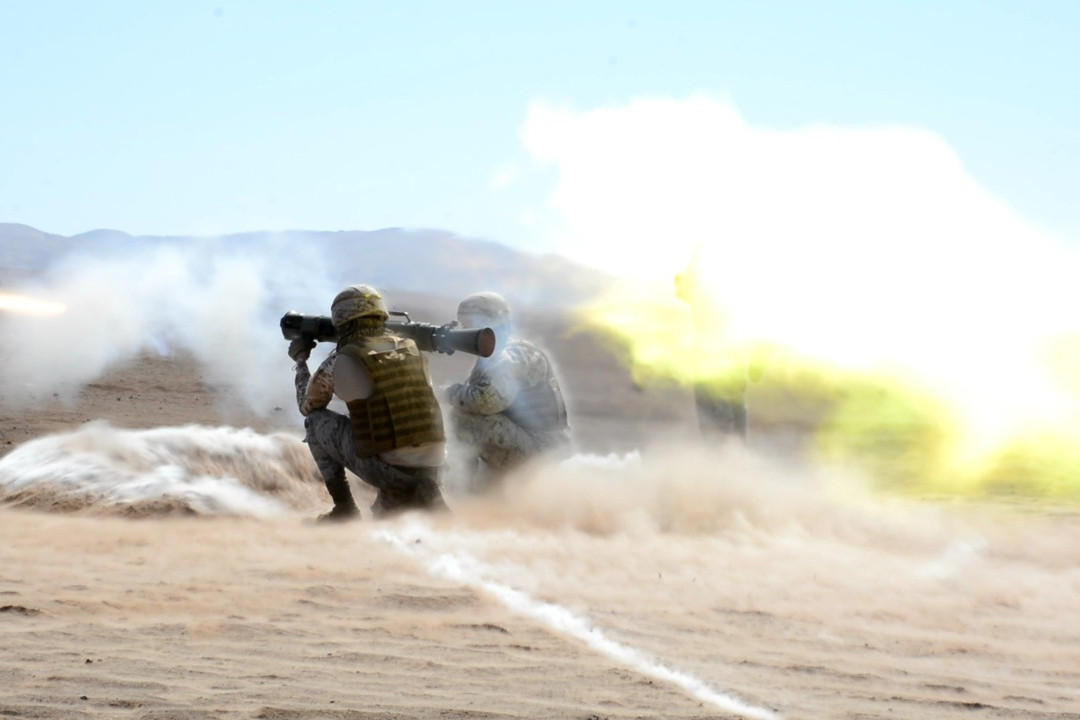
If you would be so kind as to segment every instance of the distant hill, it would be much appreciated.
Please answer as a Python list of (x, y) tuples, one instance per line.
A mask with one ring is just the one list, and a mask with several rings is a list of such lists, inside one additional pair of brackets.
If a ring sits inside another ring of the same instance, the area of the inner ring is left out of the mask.
[(0, 270), (8, 274), (37, 273), (48, 263), (50, 258), (66, 251), (71, 245), (71, 239), (43, 232), (25, 225), (5, 223), (0, 223)]
[[(468, 239), (440, 230), (390, 228), (371, 231), (317, 231), (255, 232), (222, 236), (211, 241), (228, 246), (248, 248), (256, 254), (261, 243), (296, 243), (297, 247), (315, 247), (332, 260), (331, 276), (342, 284), (365, 282), (387, 291), (396, 289), (456, 298), (481, 289), (499, 291), (517, 304), (568, 307), (580, 302), (604, 288), (613, 278), (601, 272), (554, 255), (541, 255), (522, 252), (494, 242)], [(69, 237), (50, 234), (25, 225), (0, 223), (0, 280), (42, 273), (61, 255), (76, 250), (98, 253), (131, 251), (152, 244), (177, 245), (212, 240), (207, 238), (184, 237), (134, 236), (115, 230), (97, 230)]]

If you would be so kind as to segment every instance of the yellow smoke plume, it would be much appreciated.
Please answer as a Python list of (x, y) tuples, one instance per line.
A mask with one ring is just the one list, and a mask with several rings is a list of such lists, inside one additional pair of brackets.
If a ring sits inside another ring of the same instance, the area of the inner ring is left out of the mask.
[(717, 254), (699, 249), (683, 272), (666, 282), (638, 280), (621, 284), (584, 313), (587, 322), (619, 347), (640, 383), (662, 378), (690, 385), (728, 386), (746, 381), (763, 407), (751, 408), (752, 423), (769, 425), (772, 414), (786, 415), (779, 402), (811, 409), (812, 426), (807, 428), (818, 460), (857, 465), (881, 488), (927, 494), (1013, 493), (1080, 497), (1080, 333), (1044, 333), (1038, 322), (1024, 324), (968, 322), (957, 326), (958, 311), (935, 292), (936, 308), (919, 299), (887, 292), (840, 299), (852, 286), (838, 275), (817, 275), (818, 294), (791, 278), (782, 292), (753, 286), (730, 272), (730, 266), (711, 263)]

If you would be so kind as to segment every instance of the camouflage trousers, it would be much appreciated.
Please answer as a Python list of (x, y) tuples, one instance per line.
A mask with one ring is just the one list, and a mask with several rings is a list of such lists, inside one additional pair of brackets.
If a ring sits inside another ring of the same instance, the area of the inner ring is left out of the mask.
[(458, 457), (458, 461), (468, 467), (475, 467), (473, 490), (481, 490), (498, 481), (505, 473), (542, 454), (561, 460), (571, 455), (571, 446), (568, 432), (564, 429), (556, 431), (532, 433), (502, 414), (486, 415), (452, 411), (449, 418), (449, 424), (458, 443), (458, 453), (468, 455), (463, 459)]
[(440, 467), (410, 467), (391, 465), (377, 456), (357, 457), (351, 423), (348, 416), (326, 409), (311, 412), (305, 419), (305, 439), (336, 507), (355, 505), (345, 475), (346, 468), (367, 484), (377, 489), (376, 499), (370, 509), (376, 517), (395, 511), (411, 509), (447, 509), (439, 484)]

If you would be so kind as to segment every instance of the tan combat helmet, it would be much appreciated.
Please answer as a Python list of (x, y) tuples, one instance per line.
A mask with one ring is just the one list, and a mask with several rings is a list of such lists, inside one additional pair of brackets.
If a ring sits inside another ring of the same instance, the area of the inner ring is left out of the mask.
[(340, 328), (351, 320), (362, 317), (374, 317), (386, 320), (389, 316), (385, 303), (380, 293), (372, 287), (365, 285), (352, 285), (340, 292), (331, 303), (331, 319), (335, 328)]
[(458, 323), (464, 328), (478, 328), (488, 326), (508, 325), (510, 318), (510, 309), (505, 299), (500, 295), (494, 292), (485, 291), (469, 295), (459, 303), (457, 314)]

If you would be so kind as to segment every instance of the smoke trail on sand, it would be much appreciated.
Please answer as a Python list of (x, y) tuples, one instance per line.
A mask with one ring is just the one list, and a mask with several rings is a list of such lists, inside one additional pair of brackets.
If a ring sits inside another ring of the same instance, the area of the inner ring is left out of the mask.
[[(644, 674), (675, 685), (699, 699), (727, 712), (757, 720), (773, 720), (778, 717), (772, 710), (754, 706), (712, 688), (698, 678), (666, 666), (648, 657), (634, 648), (609, 638), (587, 618), (576, 614), (557, 604), (536, 600), (525, 593), (492, 579), (492, 569), (463, 552), (434, 550), (440, 543), (439, 535), (417, 522), (399, 531), (381, 530), (374, 533), (376, 537), (399, 551), (424, 561), (431, 574), (479, 588), (515, 611), (532, 618), (554, 629), (583, 641), (591, 648)], [(402, 539), (404, 534), (418, 536), (424, 540), (410, 543)]]
[(260, 416), (289, 401), (288, 369), (291, 363), (284, 351), (277, 322), (288, 309), (321, 308), (337, 289), (328, 274), (329, 266), (313, 247), (269, 235), (247, 240), (187, 239), (144, 239), (74, 250), (59, 258), (42, 276), (12, 290), (63, 307), (65, 311), (48, 315), (13, 312), (0, 313), (0, 358), (6, 371), (0, 379), (0, 394), (8, 408), (26, 406), (49, 395), (69, 396), (112, 365), (135, 358), (142, 353), (189, 353), (202, 364), (209, 384), (227, 390)]
[(101, 422), (92, 422), (71, 433), (51, 435), (25, 443), (0, 460), (0, 501), (8, 505), (39, 510), (79, 511), (94, 514), (121, 514), (138, 517), (172, 514), (277, 516), (324, 505), (322, 482), (314, 468), (307, 448), (297, 439), (284, 434), (262, 435), (249, 430), (226, 427), (170, 427), (147, 430), (120, 430)]
[(475, 588), (514, 612), (546, 626), (639, 673), (674, 685), (698, 700), (731, 713), (751, 717), (797, 714), (803, 700), (779, 686), (763, 687), (753, 668), (775, 663), (775, 648), (752, 640), (731, 645), (726, 625), (787, 624), (785, 642), (810, 645), (823, 658), (831, 652), (830, 632), (869, 638), (897, 631), (940, 633), (966, 641), (965, 623), (975, 625), (1001, 607), (1038, 608), (1049, 617), (1068, 617), (1080, 595), (1080, 575), (1075, 568), (1080, 530), (1070, 518), (1043, 511), (1015, 513), (1000, 507), (948, 506), (889, 501), (855, 491), (859, 484), (772, 462), (735, 443), (722, 449), (676, 446), (650, 448), (623, 456), (579, 456), (555, 465), (537, 466), (516, 477), (513, 489), (500, 496), (456, 501), (450, 519), (408, 519), (383, 525), (373, 536), (415, 559), (431, 575)]

